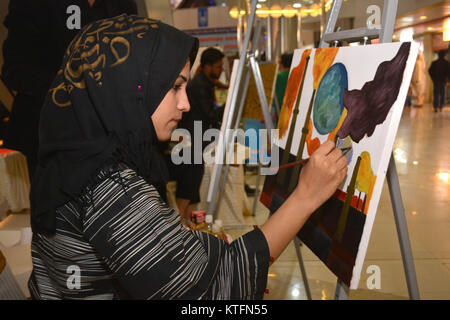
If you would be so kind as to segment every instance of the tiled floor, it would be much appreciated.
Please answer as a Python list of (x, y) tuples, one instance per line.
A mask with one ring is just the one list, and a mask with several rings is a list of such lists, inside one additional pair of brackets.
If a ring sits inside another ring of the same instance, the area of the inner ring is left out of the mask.
[[(446, 108), (443, 113), (433, 114), (430, 105), (420, 109), (405, 109), (395, 144), (396, 161), (404, 204), (421, 299), (450, 299), (450, 141), (450, 108)], [(408, 294), (393, 214), (387, 184), (385, 183), (371, 237), (358, 290), (350, 291), (350, 299), (408, 299)], [(292, 242), (270, 269), (267, 286), (269, 291), (265, 299), (307, 299), (294, 246)], [(309, 285), (313, 299), (333, 299), (337, 279), (314, 254), (306, 246), (301, 247)], [(268, 210), (258, 202), (255, 216), (245, 216), (247, 227), (241, 229), (227, 230), (234, 238), (252, 229), (253, 224), (261, 225), (267, 220)], [(369, 290), (366, 283), (369, 275), (366, 271), (369, 265), (379, 266), (381, 273), (381, 289)], [(14, 225), (0, 226), (7, 229), (18, 229), (29, 226), (29, 218), (27, 213), (15, 220)], [(20, 269), (23, 263), (16, 263), (19, 267), (14, 272), (22, 286), (26, 288), (26, 276), (30, 271)], [(251, 184), (256, 182), (256, 176), (247, 175), (246, 179)], [(14, 251), (8, 255), (14, 263)], [(251, 205), (254, 198), (249, 198)]]
[[(405, 108), (394, 147), (394, 151), (406, 216), (420, 295), (421, 299), (450, 299), (450, 136), (450, 107), (445, 108), (443, 112), (435, 114), (429, 105), (422, 108)], [(408, 299), (408, 293), (388, 187), (385, 183), (373, 229), (358, 289), (350, 292), (349, 299)], [(292, 242), (270, 269), (266, 299), (307, 299), (294, 246)], [(302, 253), (311, 294), (313, 299), (333, 299), (336, 285), (336, 278), (325, 266), (306, 246), (301, 246)], [(366, 272), (369, 265), (379, 266), (381, 273), (380, 289), (368, 290), (367, 281), (370, 274)], [(249, 225), (264, 223), (269, 212), (262, 204), (258, 203), (255, 217), (245, 217)], [(255, 183), (255, 176), (246, 175), (248, 183)], [(230, 231), (236, 236), (246, 230), (242, 229)]]

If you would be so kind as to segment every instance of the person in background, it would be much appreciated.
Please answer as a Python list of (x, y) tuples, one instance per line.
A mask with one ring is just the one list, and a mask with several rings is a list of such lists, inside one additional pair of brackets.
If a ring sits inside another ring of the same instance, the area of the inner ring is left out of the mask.
[[(197, 121), (201, 122), (202, 128), (202, 132), (210, 128), (214, 128), (219, 129), (221, 120), (223, 115), (223, 106), (219, 106), (216, 101), (215, 93), (215, 89), (223, 69), (223, 60), (225, 56), (221, 51), (215, 48), (209, 48), (202, 52), (200, 63), (200, 70), (188, 84), (187, 91), (191, 108), (189, 112), (183, 114), (183, 118), (180, 122), (178, 127), (183, 128), (188, 130), (191, 136), (192, 145), (191, 148), (191, 164), (182, 164), (177, 166), (171, 165), (171, 170), (176, 172), (174, 175), (177, 183), (176, 198), (176, 202), (181, 216), (184, 221), (189, 220), (192, 211), (200, 201), (199, 191), (204, 172), (203, 158), (201, 163), (194, 163), (194, 152), (195, 148), (194, 129), (194, 123)], [(203, 142), (199, 149), (203, 150), (210, 142)]]
[(277, 74), (275, 90), (277, 102), (280, 109), (281, 110), (282, 105), (285, 92), (289, 76), (290, 69), (292, 61), (293, 55), (292, 53), (285, 53), (281, 55), (279, 61), (278, 74)]
[(450, 80), (450, 64), (445, 58), (448, 50), (442, 50), (438, 52), (438, 60), (433, 61), (428, 71), (430, 75), (433, 82), (433, 95), (434, 93), (433, 102), (434, 112), (442, 112), (442, 109), (445, 103), (445, 90), (447, 82)]
[(11, 116), (5, 136), (4, 146), (8, 148), (21, 151), (27, 158), (30, 180), (33, 179), (38, 157), (38, 130), (41, 108), (43, 104), (45, 95), (59, 67), (66, 49), (70, 42), (79, 31), (79, 29), (69, 29), (68, 22), (74, 13), (67, 13), (69, 6), (75, 5), (80, 8), (80, 23), (81, 27), (93, 21), (115, 16), (125, 13), (132, 14), (138, 14), (135, 0), (11, 0), (9, 4), (9, 12), (5, 19), (4, 24), (8, 30), (8, 36), (3, 45), (4, 62), (1, 77), (7, 87), (16, 93), (11, 112)]
[(426, 74), (425, 62), (423, 52), (419, 51), (414, 70), (411, 83), (411, 88), (412, 96), (415, 97), (413, 107), (422, 107), (424, 103), (425, 96)]

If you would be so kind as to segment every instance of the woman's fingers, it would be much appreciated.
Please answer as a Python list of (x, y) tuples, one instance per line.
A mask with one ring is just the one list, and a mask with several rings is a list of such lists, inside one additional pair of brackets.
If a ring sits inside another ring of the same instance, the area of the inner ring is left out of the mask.
[(332, 142), (328, 140), (327, 141), (320, 145), (318, 149), (312, 154), (315, 154), (317, 156), (326, 156), (331, 152), (332, 152), (335, 147), (335, 144)]
[(341, 150), (337, 148), (334, 148), (327, 156), (329, 160), (333, 162), (337, 162), (343, 155)]
[(342, 182), (345, 178), (347, 174), (348, 170), (347, 166), (344, 167), (344, 168), (340, 170), (340, 175), (339, 180), (340, 178), (340, 183), (342, 183)]
[(348, 161), (346, 157), (345, 156), (341, 156), (336, 163), (336, 164), (338, 168), (338, 170), (344, 170), (342, 169), (347, 168)]

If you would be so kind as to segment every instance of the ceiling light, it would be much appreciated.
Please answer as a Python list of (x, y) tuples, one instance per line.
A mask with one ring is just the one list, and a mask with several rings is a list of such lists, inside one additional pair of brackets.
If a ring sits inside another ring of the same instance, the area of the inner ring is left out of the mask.
[[(239, 14), (238, 11), (239, 10), (235, 7), (234, 6), (231, 10), (230, 8), (229, 14), (232, 18), (237, 19)], [(245, 10), (241, 10), (240, 13), (241, 17), (243, 15), (245, 15)]]
[(450, 41), (450, 30), (444, 30), (443, 33), (443, 41), (448, 42), (446, 41)]
[(444, 22), (443, 31), (443, 41), (450, 41), (450, 19), (448, 19)]
[(450, 184), (450, 177), (449, 172), (447, 172), (440, 170), (440, 171), (437, 175), (439, 179), (443, 182), (448, 183), (446, 184)]
[(269, 12), (270, 12), (268, 9), (266, 5), (261, 5), (259, 9), (256, 10), (256, 15), (261, 18), (267, 18), (269, 16)]
[(285, 16), (287, 18), (291, 18), (295, 16), (297, 14), (298, 10), (294, 9), (292, 6), (288, 5), (282, 11), (283, 16)]
[(270, 16), (273, 18), (280, 18), (282, 16), (282, 12), (281, 7), (277, 5), (273, 5), (271, 8), (270, 12)]

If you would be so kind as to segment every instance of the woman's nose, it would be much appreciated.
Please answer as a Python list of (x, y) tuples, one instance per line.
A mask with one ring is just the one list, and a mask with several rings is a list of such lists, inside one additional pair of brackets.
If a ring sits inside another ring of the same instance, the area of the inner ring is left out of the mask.
[(178, 104), (178, 110), (185, 112), (189, 112), (187, 111), (191, 110), (191, 104), (190, 106), (189, 101), (186, 97), (186, 99), (182, 99)]
[(188, 112), (190, 109), (190, 105), (188, 97), (186, 92), (185, 91), (182, 97), (179, 102), (178, 107), (178, 109), (184, 112)]

